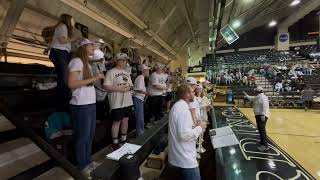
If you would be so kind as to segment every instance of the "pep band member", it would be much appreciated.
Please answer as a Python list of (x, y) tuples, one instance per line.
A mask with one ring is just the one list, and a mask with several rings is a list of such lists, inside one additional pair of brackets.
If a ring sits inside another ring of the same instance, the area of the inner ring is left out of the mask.
[(71, 117), (73, 121), (74, 130), (75, 146), (75, 154), (79, 169), (84, 171), (86, 173), (93, 168), (95, 168), (90, 165), (91, 161), (91, 148), (95, 133), (96, 121), (96, 95), (95, 90), (93, 84), (97, 81), (104, 78), (103, 74), (98, 74), (93, 77), (89, 63), (89, 56), (93, 55), (94, 48), (92, 42), (87, 39), (83, 38), (76, 42), (77, 51), (75, 56), (70, 62), (68, 68), (69, 69), (68, 84), (69, 87), (72, 91), (72, 97), (70, 101)]
[[(108, 98), (111, 111), (111, 117), (113, 122), (111, 132), (113, 144), (112, 146), (114, 151), (117, 149), (126, 142), (127, 138), (128, 122), (131, 111), (131, 108), (133, 104), (132, 95), (131, 91), (133, 84), (131, 80), (130, 75), (125, 69), (127, 61), (130, 58), (124, 53), (118, 53), (115, 57), (116, 66), (112, 69), (107, 72), (106, 77), (104, 83), (104, 87), (108, 92)], [(121, 134), (120, 141), (120, 145), (119, 142), (119, 129)]]
[(71, 49), (71, 44), (75, 39), (73, 35), (73, 32), (75, 28), (75, 22), (72, 16), (71, 16), (67, 14), (62, 14), (59, 21), (55, 27), (54, 35), (53, 35), (51, 43), (49, 46), (51, 47), (49, 58), (52, 62), (54, 64), (55, 70), (57, 74), (57, 92), (59, 99), (60, 103), (64, 104), (65, 103), (69, 100), (70, 100), (70, 91), (67, 86), (65, 81), (66, 79), (66, 73), (71, 57), (70, 53)]

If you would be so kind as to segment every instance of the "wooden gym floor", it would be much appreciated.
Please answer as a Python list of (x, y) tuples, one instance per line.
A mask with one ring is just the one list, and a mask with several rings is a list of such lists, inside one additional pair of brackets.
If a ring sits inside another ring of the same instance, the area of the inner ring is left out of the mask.
[[(269, 137), (292, 157), (301, 165), (311, 174), (317, 179), (320, 179), (320, 152), (319, 154), (320, 146), (320, 110), (304, 111), (304, 109), (271, 109), (271, 116), (267, 123), (267, 133)], [(252, 108), (240, 108), (240, 111), (244, 113), (248, 118), (255, 123), (255, 118), (253, 113)]]

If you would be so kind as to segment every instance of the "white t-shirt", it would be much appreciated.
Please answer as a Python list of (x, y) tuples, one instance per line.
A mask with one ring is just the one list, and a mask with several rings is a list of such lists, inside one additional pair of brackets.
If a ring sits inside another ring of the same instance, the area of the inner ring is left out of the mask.
[(68, 38), (68, 30), (66, 25), (65, 24), (61, 24), (59, 25), (55, 28), (55, 29), (52, 41), (50, 47), (55, 49), (64, 50), (68, 51), (69, 53), (71, 50), (71, 44), (70, 42), (63, 44), (59, 42), (58, 38), (59, 38), (63, 37)]
[[(144, 77), (143, 75), (139, 75), (135, 80), (134, 86), (134, 90), (138, 90), (144, 92), (146, 92), (145, 81), (144, 82)], [(134, 92), (133, 96), (143, 101), (144, 101), (145, 95), (145, 94), (135, 91)]]
[(155, 87), (152, 86), (155, 85), (159, 85), (165, 87), (166, 87), (166, 77), (162, 74), (158, 74), (157, 72), (153, 72), (155, 73), (152, 73), (149, 79), (149, 85), (148, 89), (150, 96), (159, 96), (163, 94), (163, 90), (155, 88)]
[[(94, 86), (83, 86), (79, 88), (77, 88), (72, 90), (72, 97), (69, 103), (73, 105), (83, 105), (92, 104), (96, 103), (96, 95), (95, 91)], [(83, 80), (83, 63), (81, 59), (79, 58), (75, 58), (71, 60), (68, 66), (69, 72), (81, 71), (80, 74), (78, 81), (79, 80)]]
[[(127, 85), (131, 87), (133, 86), (129, 73), (125, 70), (117, 69), (118, 68), (113, 68), (107, 72), (106, 77), (104, 81), (104, 85), (115, 85), (113, 86)], [(130, 91), (126, 91), (128, 92), (108, 92), (108, 99), (111, 110), (120, 108), (132, 106), (133, 105), (132, 96), (132, 92)]]
[(199, 126), (193, 128), (193, 122), (190, 110), (188, 105), (185, 100), (180, 100), (174, 104), (170, 111), (169, 115), (168, 138), (168, 159), (169, 163), (175, 166), (183, 168), (194, 168), (198, 166), (198, 163), (196, 158), (197, 154), (196, 149), (196, 141), (199, 136), (202, 132), (202, 128)]
[(201, 119), (200, 109), (201, 107), (202, 99), (203, 98), (199, 97), (194, 96), (194, 101), (189, 103), (189, 109), (195, 109), (195, 116), (197, 119)]

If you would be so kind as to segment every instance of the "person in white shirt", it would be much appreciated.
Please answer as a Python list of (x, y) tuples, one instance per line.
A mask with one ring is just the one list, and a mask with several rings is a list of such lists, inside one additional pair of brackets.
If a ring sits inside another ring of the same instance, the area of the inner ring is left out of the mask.
[(60, 15), (60, 20), (57, 25), (54, 26), (55, 28), (51, 43), (49, 45), (50, 49), (50, 53), (49, 58), (54, 65), (57, 76), (57, 91), (58, 99), (61, 104), (62, 105), (70, 100), (70, 89), (68, 89), (65, 79), (66, 75), (66, 71), (69, 63), (71, 59), (70, 50), (71, 52), (71, 43), (75, 40), (73, 35), (73, 31), (75, 28), (75, 22), (72, 16), (65, 14)]
[(101, 39), (97, 39), (94, 43), (94, 46), (95, 48), (93, 56), (91, 56), (92, 61), (93, 65), (93, 70), (105, 73), (106, 72), (105, 61), (105, 55), (103, 51), (100, 49), (104, 46), (105, 42)]
[(275, 91), (279, 93), (281, 92), (279, 91), (283, 92), (284, 88), (283, 90), (283, 83), (279, 81), (278, 81), (275, 86)]
[(201, 122), (197, 125), (194, 124), (188, 104), (192, 102), (194, 98), (194, 94), (193, 90), (190, 86), (185, 84), (180, 86), (177, 91), (177, 97), (179, 100), (173, 106), (170, 111), (169, 115), (168, 138), (168, 160), (171, 167), (178, 170), (178, 174), (180, 174), (182, 180), (200, 180), (201, 178), (197, 160), (196, 141), (200, 134), (205, 131), (206, 127), (206, 123)]
[[(194, 95), (194, 99), (193, 101), (189, 103), (189, 109), (190, 109), (193, 121), (196, 122), (198, 117), (199, 117), (200, 112), (200, 108), (199, 103)], [(191, 86), (191, 89), (192, 87), (193, 91), (195, 91), (197, 86), (197, 80), (193, 77), (189, 77), (186, 79), (186, 83)]]
[(89, 56), (93, 54), (93, 43), (87, 39), (83, 38), (78, 40), (76, 44), (77, 48), (76, 56), (70, 62), (68, 68), (69, 73), (68, 76), (68, 86), (72, 91), (72, 98), (69, 103), (70, 103), (71, 117), (73, 121), (75, 144), (75, 154), (79, 169), (84, 171), (88, 170), (88, 166), (91, 162), (91, 148), (95, 133), (96, 121), (96, 97), (95, 90), (93, 84), (97, 81), (104, 78), (103, 74), (97, 74), (93, 76), (89, 62)]
[[(131, 108), (133, 104), (132, 95), (131, 89), (133, 89), (133, 84), (131, 80), (130, 74), (125, 70), (126, 63), (129, 58), (125, 53), (119, 53), (115, 56), (116, 66), (107, 72), (106, 77), (104, 83), (104, 87), (108, 92), (108, 99), (111, 111), (111, 117), (113, 122), (112, 125), (111, 133), (113, 141), (113, 149), (115, 150), (117, 149), (126, 142), (127, 136), (128, 124), (129, 116), (131, 112)], [(120, 143), (118, 138), (119, 134), (119, 129), (121, 134)]]
[(261, 140), (261, 144), (258, 148), (258, 150), (263, 151), (269, 150), (269, 148), (267, 142), (266, 125), (267, 121), (270, 116), (269, 106), (269, 102), (268, 98), (263, 92), (263, 88), (258, 86), (258, 87), (254, 89), (257, 95), (255, 96), (250, 96), (245, 92), (243, 92), (246, 98), (253, 102), (253, 108), (256, 120), (257, 125), (259, 132)]
[(149, 69), (151, 69), (143, 64), (140, 64), (138, 67), (138, 76), (135, 80), (134, 87), (134, 91), (133, 98), (135, 114), (136, 122), (136, 133), (138, 137), (144, 133), (144, 104), (145, 98), (147, 94), (145, 83), (145, 77), (149, 75)]
[(154, 117), (154, 121), (156, 121), (160, 120), (161, 116), (161, 109), (160, 107), (163, 103), (163, 96), (162, 96), (164, 91), (167, 90), (166, 79), (166, 77), (162, 74), (163, 70), (163, 66), (160, 64), (156, 64), (155, 67), (156, 71), (150, 75), (148, 86), (148, 91), (149, 97), (148, 97), (150, 105), (150, 111), (151, 115), (150, 120), (153, 116)]

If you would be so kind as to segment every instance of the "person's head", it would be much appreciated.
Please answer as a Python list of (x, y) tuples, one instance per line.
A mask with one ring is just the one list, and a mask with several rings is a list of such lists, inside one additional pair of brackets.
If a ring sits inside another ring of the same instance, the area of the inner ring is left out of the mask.
[(140, 74), (144, 76), (149, 76), (149, 69), (151, 68), (143, 64), (140, 64), (138, 67), (138, 72), (139, 76)]
[(94, 53), (94, 48), (93, 43), (89, 40), (85, 38), (81, 38), (75, 41), (75, 42), (77, 50), (75, 56), (81, 59), (83, 63), (83, 79), (85, 79), (92, 78), (93, 76), (89, 66), (89, 56), (92, 56)]
[(162, 65), (158, 63), (156, 63), (155, 68), (155, 72), (160, 73), (164, 72), (163, 71), (163, 65)]
[(75, 22), (73, 17), (71, 15), (65, 14), (61, 14), (60, 17), (59, 23), (62, 23), (66, 25), (67, 27), (68, 32), (68, 36), (69, 38), (73, 37), (73, 30), (75, 26)]
[(195, 90), (195, 94), (197, 97), (201, 97), (201, 93), (203, 92), (203, 86), (199, 84), (197, 84)]
[(102, 48), (105, 43), (103, 39), (97, 39), (96, 41), (95, 39), (94, 46), (95, 44), (95, 49), (99, 49)]
[(123, 53), (118, 53), (117, 55), (116, 53), (115, 59), (115, 63), (117, 68), (122, 69), (124, 69), (129, 59), (130, 59), (127, 54)]
[(191, 87), (190, 85), (185, 84), (180, 86), (179, 86), (177, 90), (177, 96), (179, 100), (181, 99), (186, 101), (187, 103), (192, 102), (193, 102), (194, 96), (194, 92)]
[(263, 88), (260, 86), (256, 87), (254, 90), (255, 94), (259, 94), (264, 92)]
[(195, 90), (195, 89), (197, 85), (197, 80), (193, 77), (187, 77), (186, 80), (186, 84), (190, 85), (193, 90)]

